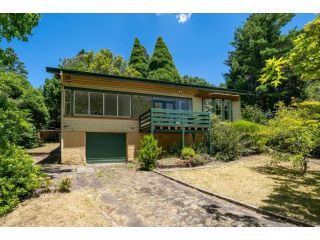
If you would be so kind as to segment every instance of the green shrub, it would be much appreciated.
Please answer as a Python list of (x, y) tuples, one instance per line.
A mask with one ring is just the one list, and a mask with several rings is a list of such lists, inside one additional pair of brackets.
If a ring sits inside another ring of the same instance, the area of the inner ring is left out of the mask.
[(211, 132), (211, 141), (212, 149), (218, 160), (225, 161), (231, 161), (237, 159), (241, 156), (242, 148), (240, 141), (240, 135), (232, 125), (232, 123), (228, 122), (223, 122), (217, 115), (213, 114), (211, 118), (212, 125)]
[(249, 121), (258, 123), (262, 124), (266, 124), (267, 122), (267, 120), (266, 113), (263, 112), (261, 108), (260, 108), (256, 105), (246, 105), (241, 111), (242, 118)]
[(39, 166), (33, 164), (33, 159), (20, 148), (13, 145), (10, 145), (5, 148), (7, 149), (0, 148), (0, 216), (5, 214), (18, 204), (22, 199), (27, 197), (33, 194), (35, 190), (41, 186), (41, 180), (43, 177)]
[(194, 158), (196, 154), (195, 153), (194, 149), (193, 149), (189, 147), (184, 147), (181, 151), (181, 155), (182, 159), (187, 159)]
[(269, 147), (272, 154), (272, 163), (276, 164), (282, 161), (291, 161), (294, 167), (299, 167), (304, 174), (307, 169), (307, 158), (315, 147), (317, 146), (318, 137), (320, 128), (320, 122), (314, 119), (310, 119), (311, 113), (302, 107), (291, 106), (287, 107), (280, 103), (278, 106), (278, 110), (275, 117), (269, 121), (269, 131), (267, 144)]
[(60, 182), (58, 186), (58, 191), (61, 192), (70, 192), (71, 186), (71, 178), (69, 177), (64, 177)]
[(191, 146), (195, 151), (198, 154), (204, 154), (208, 153), (208, 147), (206, 141), (206, 137), (201, 137), (199, 140), (194, 142)]
[(267, 140), (267, 136), (266, 138), (265, 133), (266, 126), (261, 124), (245, 120), (239, 120), (234, 122), (233, 121), (232, 125), (239, 134), (240, 136), (240, 142), (242, 146), (242, 155), (247, 155), (252, 154), (259, 153), (263, 151)]
[(141, 141), (140, 146), (140, 148), (138, 152), (138, 159), (143, 170), (151, 170), (156, 167), (156, 161), (159, 157), (161, 153), (161, 149), (162, 148), (158, 147), (158, 143), (156, 139), (151, 135), (145, 135)]

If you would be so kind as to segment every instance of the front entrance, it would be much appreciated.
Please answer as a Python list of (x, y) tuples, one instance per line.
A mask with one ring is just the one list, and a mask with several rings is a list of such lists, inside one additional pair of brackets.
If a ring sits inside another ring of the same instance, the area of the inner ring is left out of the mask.
[(111, 163), (126, 162), (126, 138), (125, 134), (103, 133), (86, 133), (86, 159), (87, 163), (106, 163), (110, 162)]

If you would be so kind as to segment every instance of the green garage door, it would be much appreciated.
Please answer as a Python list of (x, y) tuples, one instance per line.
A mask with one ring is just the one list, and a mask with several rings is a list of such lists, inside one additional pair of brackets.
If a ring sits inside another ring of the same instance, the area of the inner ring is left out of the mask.
[(86, 133), (86, 155), (87, 163), (96, 163), (117, 162), (126, 162), (126, 139), (125, 134), (98, 133)]

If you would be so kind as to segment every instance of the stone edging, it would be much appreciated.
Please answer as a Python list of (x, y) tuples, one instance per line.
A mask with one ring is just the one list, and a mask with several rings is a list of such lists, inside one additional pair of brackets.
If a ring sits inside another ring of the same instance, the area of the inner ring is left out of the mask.
[(205, 194), (219, 198), (224, 200), (238, 205), (255, 211), (259, 213), (284, 220), (290, 223), (297, 224), (295, 225), (306, 227), (314, 227), (314, 225), (298, 220), (290, 218), (289, 217), (278, 214), (265, 210), (259, 208), (252, 205), (241, 202), (219, 194), (207, 191), (203, 189), (196, 187), (172, 177), (166, 175), (156, 170), (153, 170), (153, 172), (167, 178), (183, 185), (194, 189)]

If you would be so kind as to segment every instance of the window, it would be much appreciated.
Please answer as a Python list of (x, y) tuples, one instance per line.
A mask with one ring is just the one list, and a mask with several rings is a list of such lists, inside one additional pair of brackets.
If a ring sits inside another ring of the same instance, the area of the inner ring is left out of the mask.
[(231, 105), (231, 101), (229, 100), (223, 100), (223, 119), (228, 120), (232, 120), (231, 112), (232, 110)]
[(180, 110), (190, 111), (192, 110), (191, 101), (190, 99), (176, 99), (176, 104), (175, 109)]
[(131, 97), (130, 95), (118, 94), (118, 116), (125, 116), (130, 117), (131, 115)]
[(133, 118), (138, 118), (140, 115), (140, 111), (139, 96), (137, 95), (133, 95), (132, 98), (132, 114)]
[(214, 111), (216, 114), (217, 115), (222, 117), (222, 99), (214, 99)]
[(152, 108), (152, 97), (150, 96), (139, 96), (140, 110), (140, 115), (144, 113)]
[(68, 115), (67, 116), (71, 115), (71, 90), (65, 90), (64, 93), (65, 93), (64, 100), (64, 115)]
[(118, 111), (117, 108), (117, 94), (109, 93), (105, 93), (105, 102), (104, 106), (105, 110), (104, 114), (107, 115), (113, 116), (117, 116)]
[(90, 92), (90, 115), (103, 115), (103, 93), (99, 92)]
[(88, 114), (88, 92), (84, 91), (74, 91), (75, 105), (74, 110), (75, 114)]
[(212, 103), (212, 99), (203, 99), (203, 111), (206, 112), (212, 112), (212, 107), (213, 109)]

